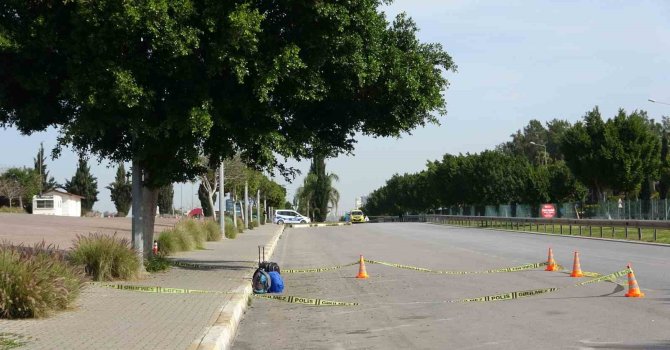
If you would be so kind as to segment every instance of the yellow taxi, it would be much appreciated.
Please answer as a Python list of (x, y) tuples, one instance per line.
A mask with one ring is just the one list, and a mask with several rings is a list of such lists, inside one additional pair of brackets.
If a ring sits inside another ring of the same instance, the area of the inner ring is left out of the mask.
[(352, 210), (350, 216), (351, 214), (351, 222), (354, 223), (360, 223), (365, 222), (365, 217), (364, 213), (360, 210)]

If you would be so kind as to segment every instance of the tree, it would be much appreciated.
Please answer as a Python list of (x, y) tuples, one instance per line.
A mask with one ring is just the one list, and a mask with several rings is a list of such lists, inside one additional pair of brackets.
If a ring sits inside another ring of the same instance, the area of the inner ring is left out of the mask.
[(294, 173), (277, 162), (276, 155), (299, 158), (312, 156), (311, 144), (318, 139), (336, 152), (353, 151), (356, 133), (392, 137), (436, 119), (431, 112), (446, 113), (442, 92), (448, 84), (441, 71), (456, 68), (451, 59), (438, 45), (421, 43), (416, 39), (417, 26), (403, 14), (391, 24), (378, 9), (382, 1), (346, 2), (307, 2), (296, 0), (280, 2), (158, 0), (122, 3), (106, 0), (92, 4), (77, 1), (13, 2), (3, 8), (14, 16), (0, 16), (0, 58), (0, 125), (13, 125), (26, 134), (55, 125), (60, 127), (59, 144), (114, 161), (133, 161), (134, 208), (141, 211), (141, 217), (134, 215), (136, 234), (143, 231), (144, 255), (150, 254), (157, 189), (165, 184), (193, 179), (203, 171), (198, 159), (201, 154), (219, 162), (239, 152), (244, 162), (257, 169), (278, 169), (286, 177)]
[(602, 192), (612, 183), (609, 164), (607, 165), (609, 156), (607, 148), (605, 133), (606, 133), (606, 126), (601, 117), (599, 110), (596, 107), (584, 116), (583, 122), (578, 122), (571, 127), (565, 134), (561, 146), (561, 150), (565, 157), (566, 164), (577, 178), (591, 189), (596, 201), (602, 198)]
[(309, 194), (305, 199), (307, 202), (312, 204), (313, 214), (314, 220), (321, 222), (326, 221), (329, 205), (336, 210), (339, 200), (339, 192), (333, 186), (333, 182), (340, 180), (336, 174), (326, 172), (325, 165), (325, 155), (317, 155), (313, 157), (309, 173), (314, 175), (310, 182), (306, 180), (303, 186), (303, 194)]
[(215, 209), (213, 204), (216, 200), (217, 195), (216, 191), (212, 190), (211, 192), (207, 189), (203, 183), (200, 183), (197, 194), (201, 204), (203, 211), (203, 215), (206, 217), (215, 217)]
[(161, 213), (166, 214), (170, 213), (173, 209), (173, 205), (174, 191), (173, 184), (170, 184), (163, 186), (159, 189), (158, 194), (158, 205)]
[(660, 154), (660, 179), (658, 185), (658, 190), (660, 199), (666, 199), (670, 188), (670, 161), (668, 151), (668, 135), (667, 131), (662, 133), (662, 144)]
[(132, 195), (131, 190), (132, 186), (130, 181), (129, 176), (126, 172), (124, 164), (120, 163), (117, 170), (115, 181), (105, 188), (110, 189), (111, 198), (115, 205), (118, 217), (123, 217), (127, 216), (132, 200)]
[(75, 174), (70, 180), (66, 180), (64, 187), (69, 192), (83, 197), (81, 200), (82, 214), (84, 214), (91, 211), (95, 202), (97, 201), (98, 190), (97, 189), (97, 180), (90, 172), (90, 168), (87, 163), (87, 160), (82, 156), (80, 156)]
[(38, 173), (32, 169), (24, 167), (22, 168), (8, 168), (0, 177), (2, 183), (0, 191), (2, 191), (1, 194), (9, 199), (10, 208), (12, 205), (12, 200), (16, 198), (19, 202), (19, 207), (30, 212), (32, 209), (32, 197), (40, 193), (40, 178)]
[(46, 158), (44, 154), (44, 150), (43, 143), (40, 143), (40, 147), (36, 156), (34, 159), (34, 168), (37, 173), (40, 174), (42, 183), (40, 193), (47, 192), (58, 187), (58, 185), (54, 178), (49, 176), (49, 172), (47, 171)]

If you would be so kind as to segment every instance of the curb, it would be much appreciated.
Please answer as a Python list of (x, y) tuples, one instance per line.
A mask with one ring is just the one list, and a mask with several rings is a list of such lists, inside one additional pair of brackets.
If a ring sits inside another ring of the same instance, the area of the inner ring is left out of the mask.
[(319, 227), (325, 227), (332, 226), (330, 227), (339, 226), (348, 226), (352, 224), (350, 223), (328, 223), (330, 224), (323, 223), (320, 223), (316, 224), (288, 224), (288, 227), (293, 228), (298, 228)]
[(564, 235), (553, 233), (536, 232), (532, 231), (517, 230), (513, 230), (497, 228), (474, 227), (455, 225), (434, 223), (430, 222), (426, 224), (464, 228), (480, 229), (482, 230), (497, 231), (514, 233), (529, 234), (549, 236), (582, 239), (602, 241), (606, 241), (618, 243), (626, 243), (644, 245), (658, 246), (663, 247), (670, 247), (670, 244), (654, 242), (627, 240), (607, 238), (573, 235)]
[[(212, 325), (208, 326), (204, 332), (204, 335), (192, 343), (189, 349), (198, 350), (224, 350), (229, 349), (235, 337), (238, 326), (247, 308), (248, 300), (252, 294), (252, 289), (249, 281), (245, 281), (235, 289), (235, 293), (220, 309), (219, 315)], [(277, 229), (275, 236), (264, 246), (268, 252), (267, 258), (271, 257), (273, 253), (278, 241), (284, 230), (284, 224)], [(251, 280), (251, 273), (244, 277)]]

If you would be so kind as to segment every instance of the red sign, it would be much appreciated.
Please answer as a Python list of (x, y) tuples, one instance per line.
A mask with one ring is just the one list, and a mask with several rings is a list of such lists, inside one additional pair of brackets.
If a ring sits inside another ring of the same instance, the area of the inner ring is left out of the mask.
[(541, 208), (541, 216), (544, 218), (551, 218), (555, 217), (556, 213), (556, 209), (554, 205), (555, 204), (543, 204)]

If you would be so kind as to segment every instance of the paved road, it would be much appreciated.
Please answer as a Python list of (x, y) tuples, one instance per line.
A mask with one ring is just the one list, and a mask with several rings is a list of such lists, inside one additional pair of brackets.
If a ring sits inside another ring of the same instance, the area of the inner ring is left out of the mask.
[(537, 270), (503, 274), (449, 276), (423, 273), (367, 264), (370, 280), (357, 280), (355, 267), (317, 274), (285, 274), (286, 294), (358, 302), (359, 307), (310, 307), (267, 300), (256, 299), (243, 320), (233, 349), (446, 349), (670, 349), (670, 247), (653, 246), (422, 224), (366, 224), (349, 227), (290, 229), (285, 232), (272, 259), (285, 268), (337, 265), (352, 262), (362, 253), (367, 258), (430, 268), (469, 271), (518, 265), (522, 263), (545, 261), (547, 247), (553, 246), (558, 263), (571, 267), (573, 250), (579, 249), (583, 270), (607, 273), (621, 270), (629, 260), (634, 264), (638, 281), (648, 297), (642, 299), (625, 298), (623, 288), (610, 283), (600, 283), (517, 300), (483, 303), (445, 303), (456, 298), (475, 297), (511, 291), (550, 287), (568, 287), (577, 281), (562, 273)]

